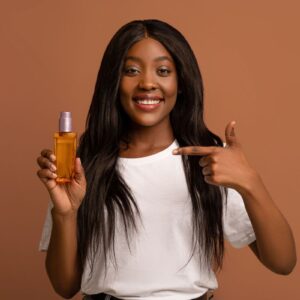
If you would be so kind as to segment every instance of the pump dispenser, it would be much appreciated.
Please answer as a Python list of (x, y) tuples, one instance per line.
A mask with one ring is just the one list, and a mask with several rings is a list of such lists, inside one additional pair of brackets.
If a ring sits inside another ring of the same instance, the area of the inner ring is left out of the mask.
[(57, 176), (56, 181), (59, 183), (64, 183), (71, 182), (72, 178), (74, 174), (74, 167), (76, 155), (76, 133), (72, 131), (72, 119), (71, 112), (61, 112), (59, 120), (59, 132), (54, 133), (54, 151), (56, 158), (56, 166), (57, 170), (56, 172)]

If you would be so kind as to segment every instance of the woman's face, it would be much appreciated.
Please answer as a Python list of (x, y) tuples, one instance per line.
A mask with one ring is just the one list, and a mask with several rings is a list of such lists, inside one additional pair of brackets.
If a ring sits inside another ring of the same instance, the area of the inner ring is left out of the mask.
[(175, 64), (170, 54), (162, 44), (151, 38), (145, 38), (132, 46), (129, 50), (125, 59), (120, 84), (120, 100), (123, 108), (135, 125), (144, 126), (154, 126), (163, 122), (170, 122), (169, 118), (169, 114), (175, 105), (177, 94), (177, 76)]

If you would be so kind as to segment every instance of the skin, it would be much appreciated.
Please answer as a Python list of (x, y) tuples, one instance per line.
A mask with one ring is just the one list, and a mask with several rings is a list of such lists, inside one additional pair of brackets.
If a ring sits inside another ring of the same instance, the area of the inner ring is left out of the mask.
[[(127, 54), (125, 61), (120, 84), (120, 100), (122, 106), (132, 121), (129, 134), (130, 140), (129, 149), (120, 152), (120, 157), (139, 157), (153, 154), (160, 151), (170, 145), (174, 140), (174, 136), (169, 117), (171, 111), (175, 105), (177, 96), (177, 76), (175, 64), (171, 56), (164, 46), (154, 39), (146, 38), (133, 45)], [(164, 99), (154, 111), (148, 112), (143, 111), (136, 107), (135, 103), (132, 98), (138, 94), (144, 94), (160, 96)]]
[[(170, 54), (159, 42), (150, 38), (145, 38), (134, 45), (128, 52), (120, 84), (120, 97), (121, 105), (130, 117), (132, 121), (129, 134), (130, 142), (128, 149), (123, 148), (119, 151), (121, 157), (141, 157), (157, 153), (167, 147), (175, 140), (170, 122), (169, 115), (176, 102), (177, 92), (177, 77), (175, 65)], [(250, 166), (234, 133), (234, 121), (226, 126), (226, 148), (206, 147), (199, 146), (179, 148), (175, 155), (196, 155), (200, 157), (199, 163), (203, 168), (205, 179), (209, 184), (221, 185), (235, 188), (242, 196), (248, 213), (255, 231), (257, 239), (250, 247), (264, 265), (276, 273), (285, 274), (290, 273), (296, 263), (295, 244), (290, 228), (271, 198), (257, 172)], [(82, 269), (78, 259), (76, 230), (77, 226), (77, 212), (86, 192), (86, 181), (83, 168), (78, 157), (75, 162), (75, 175), (70, 183), (57, 184), (55, 180), (57, 176), (55, 164), (56, 157), (50, 149), (44, 149), (37, 160), (39, 167), (37, 174), (49, 193), (54, 206), (52, 210), (53, 227), (49, 246), (46, 257), (46, 271), (55, 291), (64, 298), (72, 298), (80, 289)], [(140, 93), (153, 94), (163, 97), (164, 101), (152, 112), (141, 111), (134, 104), (132, 96)]]
[(86, 180), (84, 175), (84, 171), (79, 158), (76, 158), (75, 165), (75, 173), (71, 183), (63, 184), (57, 184), (55, 180), (57, 176), (55, 173), (56, 169), (55, 164), (56, 157), (51, 150), (46, 149), (41, 152), (41, 156), (38, 157), (37, 161), (40, 168), (36, 173), (48, 191), (54, 206), (51, 212), (52, 216), (53, 224), (52, 232), (50, 241), (46, 256), (46, 270), (51, 283), (55, 291), (61, 296), (68, 299), (73, 297), (80, 289), (82, 272), (82, 268), (79, 262), (77, 250), (77, 211), (84, 197), (86, 189)]
[[(132, 58), (126, 60), (124, 71), (121, 78), (120, 86), (121, 104), (132, 120), (131, 129), (129, 134), (131, 141), (128, 149), (120, 152), (120, 156), (129, 157), (139, 157), (154, 154), (169, 146), (174, 141), (174, 137), (169, 118), (169, 114), (176, 102), (177, 92), (177, 76), (174, 63), (170, 55), (162, 45), (153, 39), (144, 39), (133, 46), (127, 54)], [(66, 184), (57, 184), (55, 180), (56, 176), (55, 156), (51, 150), (45, 148), (37, 160), (39, 167), (37, 174), (49, 193), (54, 206), (52, 210), (53, 227), (49, 246), (46, 256), (46, 269), (51, 283), (55, 291), (64, 298), (71, 298), (79, 291), (82, 273), (82, 268), (79, 263), (77, 251), (77, 238), (76, 234), (77, 222), (77, 212), (86, 192), (86, 181), (83, 168), (78, 157), (75, 163), (75, 175), (71, 182)], [(154, 93), (163, 97), (164, 101), (159, 108), (150, 113), (139, 110), (133, 104), (132, 95), (138, 93)]]
[(292, 232), (287, 222), (273, 201), (262, 180), (257, 171), (252, 168), (246, 158), (241, 145), (236, 136), (234, 128), (236, 121), (232, 121), (225, 128), (226, 148), (197, 146), (191, 147), (182, 147), (174, 150), (173, 155), (191, 155), (202, 156), (199, 160), (199, 164), (202, 168), (202, 172), (207, 183), (219, 186), (224, 186), (233, 188), (241, 194), (248, 214), (254, 229), (256, 236), (256, 241), (249, 246), (257, 257), (267, 268), (276, 273), (286, 275), (291, 273), (296, 264), (296, 252), (295, 243)]

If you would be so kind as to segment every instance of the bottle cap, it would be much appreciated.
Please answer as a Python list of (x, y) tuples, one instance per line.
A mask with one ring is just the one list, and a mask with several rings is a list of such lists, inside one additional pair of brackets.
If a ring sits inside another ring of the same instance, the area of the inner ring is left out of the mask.
[(72, 119), (71, 112), (62, 112), (60, 113), (59, 124), (59, 132), (72, 132)]

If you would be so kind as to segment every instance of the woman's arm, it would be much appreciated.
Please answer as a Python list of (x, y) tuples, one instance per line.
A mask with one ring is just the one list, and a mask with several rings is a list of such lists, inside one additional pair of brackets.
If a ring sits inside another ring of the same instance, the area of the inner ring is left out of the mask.
[(233, 188), (239, 192), (243, 198), (247, 212), (250, 218), (257, 240), (250, 247), (262, 263), (272, 271), (281, 274), (289, 274), (293, 269), (296, 263), (296, 252), (294, 239), (290, 228), (287, 222), (271, 198), (260, 177), (256, 171), (250, 166), (242, 150), (242, 148), (235, 134), (234, 128), (235, 122), (230, 122), (227, 126), (225, 131), (226, 141), (226, 148), (210, 146), (212, 147), (195, 146), (178, 148), (173, 154), (190, 155), (203, 156), (199, 161), (205, 181), (210, 184)]
[(52, 216), (53, 224), (50, 242), (47, 253), (46, 260), (46, 268), (48, 276), (53, 287), (56, 292), (63, 297), (68, 299), (73, 297), (80, 289), (81, 282), (82, 270), (78, 257), (77, 244), (77, 235), (76, 231), (77, 221), (77, 213), (72, 213), (68, 215), (59, 215), (52, 209)]
[(51, 212), (52, 216), (52, 229), (51, 236), (46, 258), (46, 268), (48, 276), (55, 291), (64, 298), (71, 298), (79, 291), (81, 282), (82, 268), (78, 258), (77, 239), (77, 213), (86, 192), (86, 181), (83, 168), (79, 158), (75, 159), (74, 174), (71, 183), (59, 184), (54, 180), (57, 176), (55, 173), (56, 169), (55, 162), (56, 158), (51, 150), (46, 150), (41, 151), (41, 155), (37, 160), (40, 167), (37, 174), (47, 189), (51, 198), (53, 205)]
[(240, 188), (239, 191), (243, 198), (245, 205), (248, 214), (255, 232), (256, 237), (256, 241), (250, 245), (251, 250), (255, 253), (259, 260), (268, 268), (274, 272), (279, 274), (286, 275), (290, 274), (295, 266), (297, 261), (296, 254), (295, 244), (292, 232), (287, 222), (273, 201), (258, 174), (254, 172), (252, 179), (249, 179), (247, 187)]

